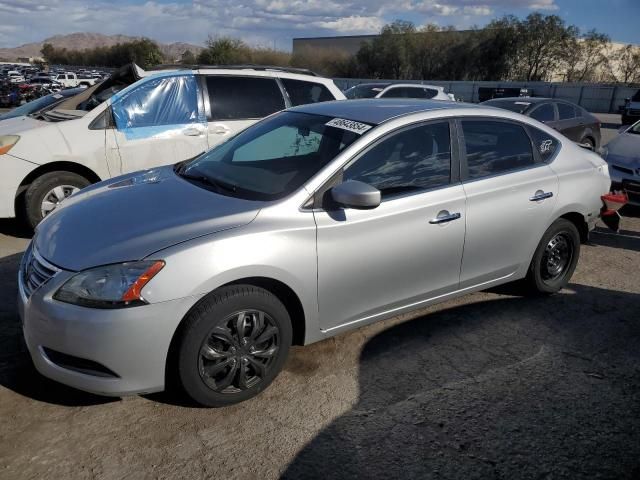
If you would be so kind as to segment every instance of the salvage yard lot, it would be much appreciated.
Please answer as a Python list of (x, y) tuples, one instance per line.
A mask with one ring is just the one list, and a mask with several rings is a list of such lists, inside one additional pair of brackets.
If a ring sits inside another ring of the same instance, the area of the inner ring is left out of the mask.
[(612, 234), (600, 225), (583, 251), (570, 287), (551, 297), (528, 298), (509, 288), (475, 294), (380, 323), (306, 347), (295, 347), (282, 373), (268, 390), (250, 401), (222, 410), (195, 408), (169, 393), (112, 400), (80, 392), (47, 380), (36, 373), (24, 348), (16, 306), (18, 263), (29, 237), (12, 221), (0, 221), (0, 479), (56, 478), (136, 479), (153, 478), (390, 478), (590, 478), (632, 479), (640, 477), (640, 209), (625, 208), (620, 234)]

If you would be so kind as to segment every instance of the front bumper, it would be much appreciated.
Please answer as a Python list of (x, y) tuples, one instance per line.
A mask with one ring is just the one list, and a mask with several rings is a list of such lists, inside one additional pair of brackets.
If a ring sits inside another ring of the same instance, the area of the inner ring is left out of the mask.
[[(27, 298), (21, 277), (19, 281), (18, 308), (23, 324), (24, 337), (35, 366), (40, 373), (49, 378), (78, 389), (102, 395), (115, 396), (162, 391), (165, 385), (165, 367), (170, 343), (181, 320), (200, 297), (191, 297), (131, 308), (102, 310), (72, 305), (53, 300), (52, 296), (65, 281), (72, 276), (72, 272), (60, 271)], [(69, 368), (60, 362), (57, 355), (53, 360), (46, 354), (51, 351), (99, 364), (116, 375), (112, 377)]]
[(16, 216), (15, 207), (15, 201), (21, 183), (31, 171), (39, 166), (8, 154), (0, 155), (0, 218), (12, 218)]

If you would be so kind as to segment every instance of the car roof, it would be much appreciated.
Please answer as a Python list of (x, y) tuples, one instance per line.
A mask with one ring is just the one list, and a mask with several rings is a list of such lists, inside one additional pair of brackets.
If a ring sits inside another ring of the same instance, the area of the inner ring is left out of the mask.
[(350, 120), (372, 124), (379, 124), (396, 117), (422, 112), (438, 110), (469, 108), (481, 108), (471, 104), (450, 101), (417, 99), (386, 99), (341, 100), (303, 105), (289, 109), (289, 111), (313, 114), (331, 117), (344, 118)]
[(499, 98), (494, 98), (486, 101), (486, 102), (497, 101), (506, 101), (521, 102), (525, 102), (533, 104), (536, 103), (540, 103), (548, 101), (558, 101), (552, 98), (542, 97), (501, 97)]
[(426, 88), (444, 89), (444, 87), (434, 85), (414, 83), (392, 82), (385, 83), (362, 83), (349, 88), (362, 87), (372, 88), (401, 87)]

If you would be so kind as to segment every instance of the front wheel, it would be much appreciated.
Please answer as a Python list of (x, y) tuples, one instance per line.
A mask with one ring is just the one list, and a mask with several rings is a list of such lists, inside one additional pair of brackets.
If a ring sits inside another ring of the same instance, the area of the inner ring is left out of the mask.
[(529, 268), (527, 282), (534, 291), (548, 294), (557, 292), (568, 284), (576, 267), (580, 251), (580, 237), (576, 226), (571, 222), (565, 219), (557, 219), (546, 231), (538, 245)]
[(234, 285), (220, 289), (209, 296), (190, 312), (185, 321), (178, 344), (178, 378), (184, 390), (194, 401), (205, 406), (218, 407), (235, 404), (250, 399), (268, 387), (281, 370), (287, 357), (292, 338), (291, 320), (285, 306), (273, 295), (264, 289), (249, 285)]
[(72, 172), (64, 171), (56, 171), (43, 174), (32, 182), (26, 190), (24, 200), (25, 217), (26, 221), (31, 228), (35, 228), (40, 221), (47, 215), (53, 211), (62, 201), (91, 183), (87, 178)]

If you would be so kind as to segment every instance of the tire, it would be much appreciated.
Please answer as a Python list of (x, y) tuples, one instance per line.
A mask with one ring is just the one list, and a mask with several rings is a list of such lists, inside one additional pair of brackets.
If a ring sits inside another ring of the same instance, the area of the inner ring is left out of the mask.
[[(546, 231), (536, 249), (526, 279), (528, 285), (533, 292), (545, 294), (550, 294), (558, 292), (568, 284), (576, 268), (580, 252), (580, 236), (575, 224), (565, 219), (557, 219)], [(551, 267), (555, 263), (557, 268)]]
[[(48, 209), (49, 203), (54, 203), (53, 209), (57, 205), (56, 201), (60, 201), (70, 194), (91, 184), (88, 179), (78, 174), (66, 171), (56, 171), (46, 173), (35, 179), (28, 187), (25, 192), (24, 203), (24, 217), (26, 222), (31, 228), (35, 228), (37, 225), (50, 211), (43, 213), (45, 198), (52, 200), (46, 204)], [(52, 193), (58, 187), (62, 187), (64, 195), (56, 195)]]
[[(186, 394), (197, 403), (209, 407), (221, 407), (238, 403), (252, 398), (268, 387), (281, 370), (286, 360), (292, 339), (292, 329), (290, 317), (285, 307), (273, 294), (261, 288), (249, 285), (235, 285), (222, 288), (209, 295), (186, 316), (177, 345), (177, 380)], [(243, 324), (243, 335), (237, 335), (239, 322)], [(262, 324), (259, 318), (262, 312)], [(248, 340), (245, 345), (241, 340)]]

